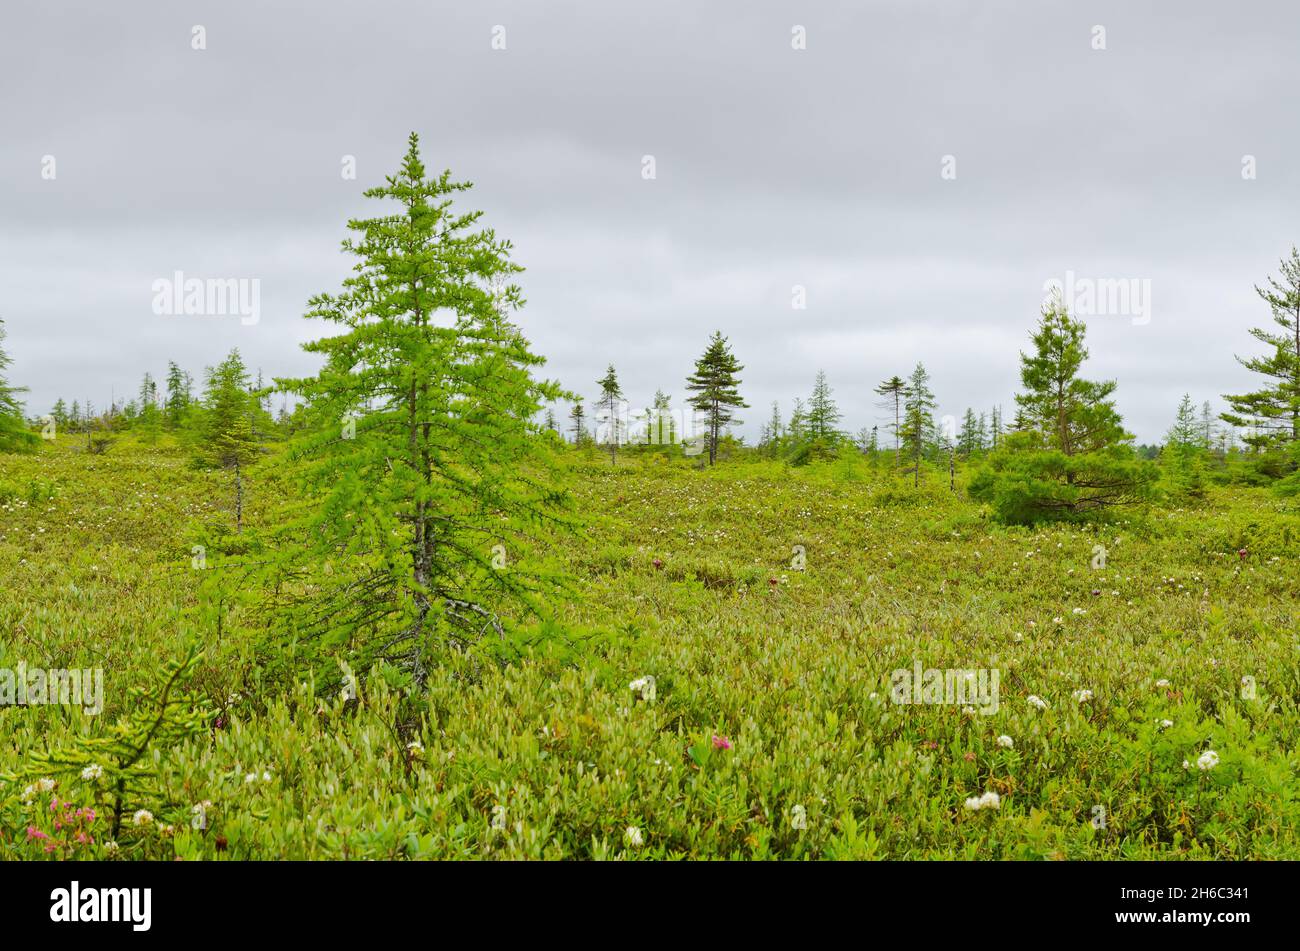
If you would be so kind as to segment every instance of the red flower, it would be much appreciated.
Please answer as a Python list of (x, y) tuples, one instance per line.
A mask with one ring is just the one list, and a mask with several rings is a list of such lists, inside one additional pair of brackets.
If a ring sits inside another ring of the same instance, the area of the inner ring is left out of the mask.
[(732, 748), (732, 744), (726, 736), (713, 735), (712, 740), (714, 748), (719, 749), (728, 750)]

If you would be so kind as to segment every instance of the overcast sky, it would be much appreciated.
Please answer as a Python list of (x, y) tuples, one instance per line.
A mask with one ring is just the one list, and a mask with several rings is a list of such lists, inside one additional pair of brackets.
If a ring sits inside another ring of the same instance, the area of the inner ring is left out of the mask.
[[(1088, 315), (1091, 377), (1117, 379), (1119, 408), (1141, 440), (1161, 437), (1184, 390), (1199, 402), (1251, 384), (1232, 354), (1257, 352), (1246, 331), (1269, 320), (1253, 290), (1300, 239), (1299, 4), (1287, 2), (741, 2), (388, 2), (6, 2), (0, 22), (0, 316), (7, 324), (11, 382), (29, 387), (28, 411), (45, 412), (57, 397), (107, 404), (174, 359), (198, 375), (233, 346), (269, 376), (309, 372), (318, 360), (297, 346), (325, 329), (301, 317), (311, 294), (337, 289), (352, 263), (338, 250), (346, 219), (382, 207), (359, 193), (398, 165), (408, 131), (420, 132), (427, 164), (476, 183), (465, 199), (514, 244), (528, 303), (518, 319), (554, 378), (591, 398), (609, 361), (634, 405), (663, 388), (680, 401), (683, 382), (712, 330), (721, 329), (744, 365), (745, 431), (752, 439), (775, 398), (785, 414), (825, 368), (850, 430), (881, 421), (872, 387), (925, 361), (943, 414), (1013, 404), (1020, 352), (1050, 279), (1122, 279), (1150, 289), (1149, 310)], [(179, 270), (189, 277), (260, 280), (260, 320), (154, 314), (152, 283)], [(356, 157), (356, 181), (342, 176), (344, 156)]]

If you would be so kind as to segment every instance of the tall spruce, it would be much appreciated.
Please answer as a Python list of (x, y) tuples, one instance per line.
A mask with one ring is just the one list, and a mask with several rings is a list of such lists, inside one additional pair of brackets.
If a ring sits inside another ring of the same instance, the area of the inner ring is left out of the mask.
[(569, 416), (574, 446), (579, 447), (586, 442), (585, 411), (582, 402), (575, 402), (572, 406)]
[(598, 420), (605, 428), (607, 448), (610, 454), (611, 465), (615, 463), (618, 445), (623, 435), (622, 430), (621, 410), (624, 398), (614, 366), (609, 364), (606, 375), (598, 382), (601, 390), (597, 406), (600, 414)]
[(834, 399), (824, 371), (818, 370), (813, 391), (808, 404), (808, 425), (809, 435), (814, 439), (832, 443), (838, 436), (837, 425), (842, 417)]
[(936, 433), (933, 414), (936, 403), (934, 395), (929, 388), (929, 375), (922, 363), (918, 362), (904, 389), (905, 397), (900, 435), (903, 446), (911, 462), (915, 486), (919, 486), (921, 467), (924, 456), (935, 440)]
[(653, 401), (648, 428), (648, 437), (647, 442), (660, 445), (671, 444), (675, 443), (675, 423), (672, 417), (670, 402), (670, 397), (661, 390), (656, 390)]
[(1249, 333), (1272, 350), (1263, 356), (1238, 359), (1246, 368), (1266, 378), (1262, 387), (1254, 392), (1225, 396), (1232, 410), (1221, 415), (1224, 421), (1251, 431), (1242, 440), (1256, 449), (1273, 448), (1300, 441), (1300, 253), (1293, 246), (1290, 258), (1280, 262), (1280, 277), (1269, 277), (1267, 287), (1256, 287), (1256, 292), (1269, 306), (1275, 323), (1283, 329), (1281, 333), (1253, 327)]
[(899, 465), (901, 461), (901, 413), (902, 403), (907, 391), (907, 383), (900, 377), (896, 375), (876, 386), (875, 392), (885, 398), (881, 405), (887, 409), (891, 409), (893, 414), (893, 422), (888, 428), (894, 434), (895, 452), (895, 466)]
[(740, 381), (738, 374), (743, 368), (732, 354), (727, 342), (720, 332), (715, 332), (702, 356), (697, 360), (695, 371), (687, 380), (687, 389), (694, 393), (689, 402), (698, 411), (704, 414), (709, 465), (716, 463), (719, 441), (725, 427), (736, 420), (732, 410), (749, 406), (741, 398), (738, 391)]

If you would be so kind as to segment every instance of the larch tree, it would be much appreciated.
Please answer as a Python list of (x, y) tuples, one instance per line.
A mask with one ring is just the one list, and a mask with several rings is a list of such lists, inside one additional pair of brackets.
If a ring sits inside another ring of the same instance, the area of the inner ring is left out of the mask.
[(234, 472), (234, 509), (236, 532), (242, 532), (243, 524), (245, 470), (261, 455), (262, 447), (256, 433), (254, 417), (257, 406), (248, 391), (248, 372), (238, 351), (234, 349), (222, 362), (208, 370), (202, 404), (202, 420), (199, 447), (199, 456), (208, 463)]
[(738, 388), (740, 381), (738, 374), (743, 368), (732, 353), (725, 337), (719, 332), (715, 332), (702, 356), (697, 360), (695, 371), (687, 380), (687, 389), (695, 394), (688, 399), (693, 408), (704, 414), (709, 463), (715, 465), (720, 438), (725, 427), (736, 420), (732, 410), (748, 406), (739, 395)]
[(3, 321), (0, 321), (0, 452), (31, 452), (39, 445), (39, 437), (31, 431), (25, 420), (23, 404), (17, 397), (27, 389), (10, 385), (7, 381), (6, 371), (11, 362), (3, 346), (5, 335)]
[(316, 376), (276, 382), (302, 399), (312, 423), (289, 445), (290, 468), (304, 502), (288, 515), (284, 541), (289, 553), (274, 569), (277, 590), (314, 591), (314, 595), (288, 599), (280, 614), (286, 636), (349, 644), (357, 662), (395, 664), (422, 686), (442, 650), (463, 648), (523, 617), (541, 614), (558, 578), (545, 565), (545, 537), (567, 522), (567, 497), (536, 419), (544, 403), (571, 395), (532, 373), (543, 363), (508, 316), (523, 304), (510, 243), (479, 224), (481, 212), (459, 210), (452, 200), (472, 186), (453, 180), (450, 171), (428, 177), (414, 132), (398, 171), (363, 195), (387, 204), (375, 217), (351, 219), (343, 250), (357, 259), (340, 292), (312, 297), (306, 317), (332, 323), (340, 332), (303, 345), (325, 361)]

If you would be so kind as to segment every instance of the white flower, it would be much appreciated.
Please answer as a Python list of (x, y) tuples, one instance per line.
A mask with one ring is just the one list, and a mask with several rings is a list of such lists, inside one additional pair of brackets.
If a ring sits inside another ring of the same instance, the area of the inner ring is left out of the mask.
[(264, 771), (261, 778), (265, 782), (270, 782), (272, 778), (272, 774), (268, 771)]
[(49, 778), (40, 778), (35, 785), (37, 792), (48, 792), (53, 790), (56, 784), (54, 780)]
[(1162, 678), (1156, 681), (1155, 686), (1158, 688), (1168, 688), (1170, 685), (1170, 680)]
[(145, 809), (141, 809), (134, 813), (132, 820), (133, 824), (137, 826), (144, 826), (153, 821), (153, 817), (152, 813)]
[(1086, 610), (1080, 607), (1076, 607), (1072, 609), (1072, 613), (1076, 615), (1084, 615), (1087, 613)]
[(799, 831), (806, 830), (807, 826), (807, 816), (805, 806), (797, 804), (792, 807), (791, 811), (790, 820), (791, 828)]
[(964, 716), (974, 716), (976, 712), (975, 708), (971, 706), (964, 706), (961, 711)]
[(1073, 698), (1079, 703), (1083, 703), (1093, 700), (1093, 694), (1090, 689), (1081, 689), (1073, 693)]
[(1184, 759), (1182, 766), (1185, 770), (1190, 768), (1190, 764), (1188, 760)]
[(24, 789), (21, 795), (21, 802), (29, 802), (35, 794), (35, 785), (29, 784)]
[(999, 735), (996, 740), (998, 747), (1009, 748), (1014, 748), (1014, 741), (1009, 735)]
[(247, 773), (244, 778), (244, 784), (250, 784), (256, 782), (257, 778), (256, 773)]
[(631, 848), (640, 848), (644, 843), (644, 838), (641, 829), (635, 826), (628, 826), (625, 831), (624, 836), (624, 841), (627, 846)]
[(1057, 616), (1053, 618), (1053, 623), (1059, 625), (1064, 623), (1064, 618)]
[(493, 806), (491, 821), (491, 828), (495, 831), (504, 831), (506, 828), (506, 811), (504, 805), (498, 804)]
[(1171, 728), (1174, 724), (1173, 720), (1165, 719), (1160, 720), (1160, 726), (1162, 730)]
[(980, 796), (967, 798), (964, 803), (966, 810), (976, 811), (987, 809), (1000, 809), (1000, 797), (996, 792), (988, 791)]
[(630, 690), (641, 699), (647, 702), (651, 702), (655, 700), (657, 694), (655, 677), (648, 675), (634, 680), (629, 685)]
[(115, 841), (111, 840), (105, 843), (105, 851), (110, 856), (116, 856), (120, 848)]
[(407, 744), (407, 750), (414, 756), (421, 756), (425, 752), (423, 745), (418, 741), (413, 741)]
[(1041, 698), (1036, 695), (1030, 695), (1027, 699), (1028, 703), (1040, 711), (1044, 711), (1048, 708), (1048, 704)]
[(1219, 755), (1213, 749), (1203, 752), (1196, 762), (1197, 767), (1203, 771), (1207, 771), (1216, 767), (1219, 762)]
[(81, 779), (94, 782), (103, 776), (103, 768), (98, 764), (91, 763), (81, 771)]

